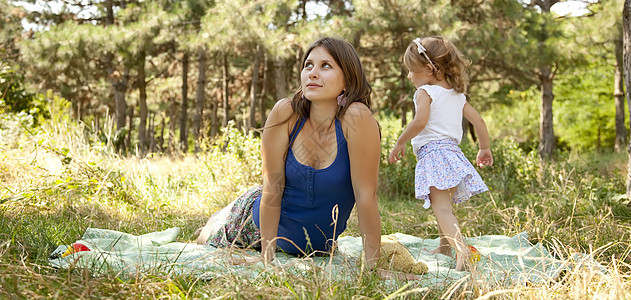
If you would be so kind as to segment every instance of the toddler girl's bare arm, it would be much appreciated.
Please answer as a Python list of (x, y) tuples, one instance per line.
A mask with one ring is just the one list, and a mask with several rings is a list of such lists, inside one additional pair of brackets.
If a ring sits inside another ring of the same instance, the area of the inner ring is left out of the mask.
[(490, 148), (490, 140), (488, 130), (486, 125), (484, 121), (478, 112), (467, 102), (463, 109), (463, 114), (465, 117), (474, 127), (479, 140), (479, 151), (476, 160), (476, 165), (481, 167), (486, 166), (492, 166), (493, 162), (492, 154)]

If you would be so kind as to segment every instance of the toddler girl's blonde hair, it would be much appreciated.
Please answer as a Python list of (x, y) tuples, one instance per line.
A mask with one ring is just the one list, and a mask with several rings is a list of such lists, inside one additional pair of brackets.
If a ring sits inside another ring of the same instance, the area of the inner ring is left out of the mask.
[(445, 79), (456, 92), (463, 93), (468, 83), (468, 77), (466, 73), (466, 68), (471, 64), (450, 41), (443, 37), (439, 36), (424, 37), (420, 41), (422, 46), (420, 51), (416, 42), (412, 42), (407, 48), (403, 58), (404, 64), (411, 72), (421, 72), (427, 65), (434, 72), (434, 76), (440, 80)]

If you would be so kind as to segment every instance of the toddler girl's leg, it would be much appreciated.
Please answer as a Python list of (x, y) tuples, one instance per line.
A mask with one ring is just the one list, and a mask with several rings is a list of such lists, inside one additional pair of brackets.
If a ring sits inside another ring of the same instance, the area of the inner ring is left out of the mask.
[(448, 241), (448, 240), (443, 233), (440, 227), (441, 226), (438, 226), (439, 238), (440, 236), (439, 242), (439, 246), (430, 253), (435, 254), (442, 254), (447, 256), (452, 257), (451, 246)]
[(442, 245), (443, 240), (442, 236), (456, 252), (457, 255), (456, 270), (464, 270), (467, 262), (469, 261), (470, 253), (464, 242), (462, 235), (460, 231), (458, 221), (453, 213), (452, 206), (452, 195), (449, 190), (439, 190), (432, 186), (430, 190), (431, 207), (439, 226), (439, 230), (442, 234), (441, 243)]

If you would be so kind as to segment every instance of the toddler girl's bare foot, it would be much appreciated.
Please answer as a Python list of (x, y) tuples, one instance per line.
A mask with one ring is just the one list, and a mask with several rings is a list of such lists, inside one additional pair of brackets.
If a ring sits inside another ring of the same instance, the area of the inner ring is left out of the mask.
[(458, 271), (465, 271), (468, 269), (469, 259), (470, 259), (469, 257), (459, 256), (457, 258), (456, 266), (455, 270)]
[(455, 270), (458, 271), (466, 271), (470, 270), (471, 267), (473, 262), (472, 261), (472, 252), (470, 251), (466, 251), (466, 250), (461, 252), (456, 255), (456, 266)]

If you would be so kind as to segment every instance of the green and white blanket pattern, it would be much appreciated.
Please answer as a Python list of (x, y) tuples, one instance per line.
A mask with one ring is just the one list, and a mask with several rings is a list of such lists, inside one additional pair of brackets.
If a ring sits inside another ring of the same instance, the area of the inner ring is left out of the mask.
[[(256, 255), (256, 252), (230, 251), (209, 246), (190, 243), (175, 242), (180, 232), (179, 228), (171, 228), (163, 231), (150, 233), (138, 236), (111, 230), (88, 228), (80, 241), (75, 241), (88, 247), (91, 251), (77, 252), (62, 258), (60, 254), (67, 249), (68, 245), (61, 245), (51, 254), (50, 265), (59, 268), (87, 268), (95, 275), (104, 272), (115, 272), (122, 276), (144, 274), (167, 273), (180, 274), (210, 278), (231, 274), (239, 276), (257, 276), (266, 270), (262, 263), (246, 266), (229, 264), (226, 256)], [(596, 272), (607, 272), (604, 268), (596, 262), (589, 255), (577, 254), (563, 260), (556, 259), (541, 244), (531, 245), (528, 240), (527, 234), (524, 232), (512, 237), (491, 235), (468, 238), (466, 242), (478, 248), (482, 258), (476, 265), (477, 278), (482, 278), (485, 283), (495, 286), (507, 286), (524, 285), (528, 283), (543, 283), (556, 280), (562, 270), (571, 270), (577, 268), (588, 268)], [(327, 273), (334, 279), (342, 279), (351, 274), (357, 274), (362, 245), (360, 237), (345, 236), (338, 239), (338, 246), (333, 257), (318, 257), (298, 258), (278, 252), (275, 266), (286, 272), (304, 274), (320, 270)], [(432, 255), (426, 249), (435, 249), (438, 245), (438, 239), (425, 239), (396, 232), (395, 237), (410, 251), (417, 261), (422, 261), (428, 265), (429, 272), (421, 277), (419, 284), (423, 286), (448, 286), (469, 273), (454, 271), (455, 259), (442, 255)]]

